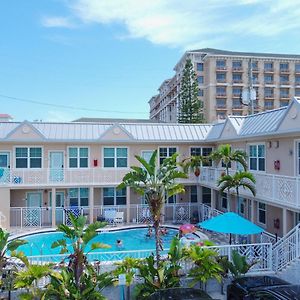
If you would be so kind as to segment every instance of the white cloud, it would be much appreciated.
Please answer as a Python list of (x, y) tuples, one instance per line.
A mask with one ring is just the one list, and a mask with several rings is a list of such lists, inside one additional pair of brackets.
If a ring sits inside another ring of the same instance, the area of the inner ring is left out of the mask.
[(45, 16), (41, 18), (41, 24), (45, 27), (59, 27), (70, 28), (74, 28), (75, 26), (75, 24), (67, 17), (59, 17), (55, 16), (49, 17), (50, 16)]
[[(219, 44), (226, 40), (235, 41), (236, 36), (257, 37), (273, 37), (300, 28), (300, 7), (297, 0), (239, 0), (212, 0), (208, 1), (192, 0), (125, 0), (74, 0), (69, 2), (74, 16), (84, 23), (121, 24), (125, 26), (127, 32), (115, 35), (124, 38), (144, 38), (155, 44), (166, 45), (173, 47), (188, 48), (214, 46)], [(50, 26), (63, 26), (69, 24), (68, 19), (60, 18), (51, 18), (44, 23)]]
[(43, 121), (54, 122), (66, 122), (71, 121), (77, 118), (73, 115), (69, 113), (64, 112), (55, 110), (52, 110), (48, 111), (43, 120)]

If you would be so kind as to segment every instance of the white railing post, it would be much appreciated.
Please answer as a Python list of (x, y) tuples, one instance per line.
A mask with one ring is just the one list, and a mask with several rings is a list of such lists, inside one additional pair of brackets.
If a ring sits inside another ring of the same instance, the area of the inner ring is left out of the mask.
[(21, 208), (20, 213), (20, 217), (21, 221), (20, 219), (21, 230), (23, 227), (23, 208)]
[(40, 216), (39, 221), (40, 225), (39, 223), (41, 229), (42, 225), (42, 208), (39, 208), (39, 212)]
[[(275, 199), (275, 193), (276, 195), (275, 190), (275, 185), (276, 187), (275, 180), (275, 175), (272, 175), (272, 198)], [(278, 198), (277, 200), (279, 200)]]
[(295, 243), (296, 251), (296, 258), (299, 258), (299, 246), (300, 248), (299, 239), (299, 232), (300, 234), (299, 228), (299, 224), (296, 229)]

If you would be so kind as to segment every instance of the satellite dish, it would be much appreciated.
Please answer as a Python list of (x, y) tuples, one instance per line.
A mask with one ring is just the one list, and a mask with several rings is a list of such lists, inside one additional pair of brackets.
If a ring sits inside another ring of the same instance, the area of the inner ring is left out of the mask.
[(250, 94), (250, 100), (252, 101), (256, 100), (256, 90), (252, 88), (251, 87)]
[(249, 92), (247, 89), (244, 89), (242, 92), (242, 100), (241, 98), (242, 104), (247, 105), (248, 105), (250, 101)]

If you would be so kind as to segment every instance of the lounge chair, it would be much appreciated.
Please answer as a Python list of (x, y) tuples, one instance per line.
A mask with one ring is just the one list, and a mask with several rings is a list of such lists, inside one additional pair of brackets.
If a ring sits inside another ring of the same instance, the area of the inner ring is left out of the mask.
[(116, 224), (123, 224), (124, 220), (124, 212), (123, 212), (117, 211), (119, 212), (116, 212), (113, 222)]
[(111, 224), (114, 224), (114, 220), (117, 212), (115, 209), (104, 209), (103, 214), (105, 222), (107, 222)]

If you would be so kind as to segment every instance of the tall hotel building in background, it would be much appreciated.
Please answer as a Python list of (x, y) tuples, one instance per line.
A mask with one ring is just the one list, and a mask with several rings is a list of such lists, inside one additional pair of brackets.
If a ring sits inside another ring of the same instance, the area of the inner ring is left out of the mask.
[(218, 120), (223, 119), (228, 115), (240, 116), (249, 114), (250, 108), (242, 104), (241, 99), (242, 91), (248, 89), (251, 84), (256, 91), (256, 99), (253, 104), (253, 112), (255, 113), (281, 107), (288, 105), (290, 99), (294, 96), (300, 96), (300, 55), (284, 54), (258, 53), (236, 52), (206, 48), (186, 52), (174, 68), (175, 74), (172, 78), (164, 80), (158, 90), (158, 94), (154, 96), (149, 100), (150, 110), (150, 119), (154, 121), (171, 122), (177, 122), (178, 110), (178, 100), (181, 79), (186, 60), (190, 58), (193, 63), (199, 85), (199, 100), (202, 100), (204, 105), (204, 115), (206, 122), (214, 122)]

